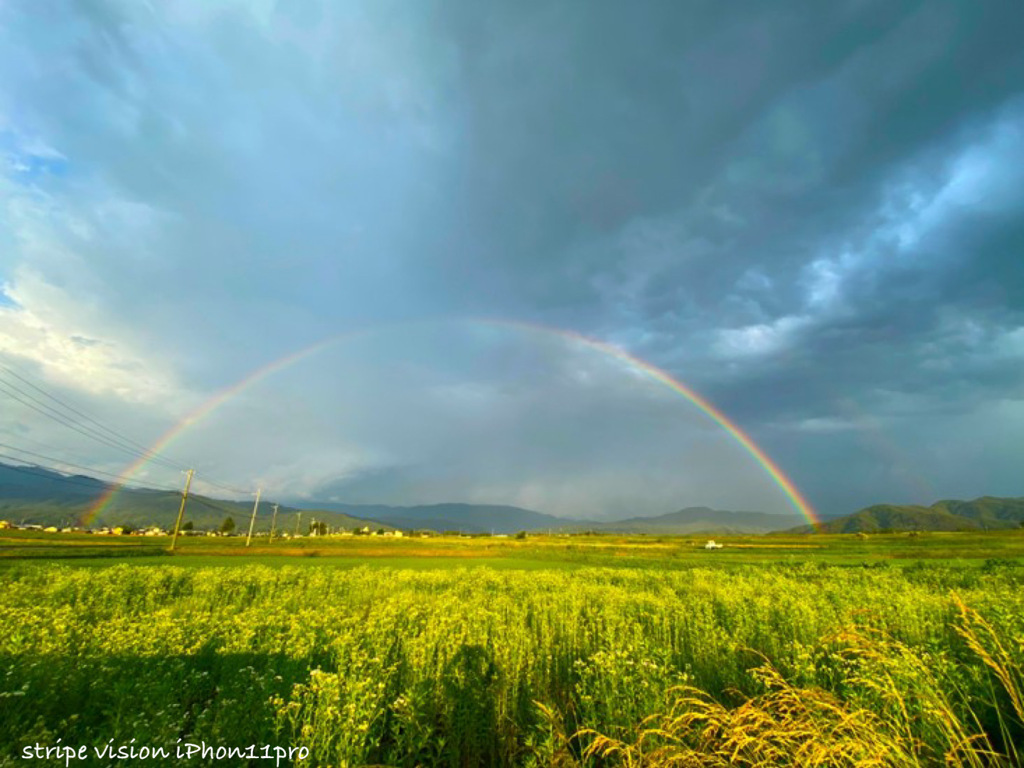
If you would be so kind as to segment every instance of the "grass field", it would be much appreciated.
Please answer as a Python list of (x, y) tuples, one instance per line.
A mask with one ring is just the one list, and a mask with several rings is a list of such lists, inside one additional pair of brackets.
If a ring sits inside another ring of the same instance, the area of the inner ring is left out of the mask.
[(137, 557), (136, 564), (161, 564), (192, 565), (237, 565), (236, 557), (265, 564), (370, 565), (393, 567), (447, 567), (481, 563), (499, 567), (578, 567), (587, 566), (673, 569), (700, 566), (727, 567), (752, 564), (811, 563), (860, 567), (883, 563), (905, 567), (919, 562), (940, 561), (947, 565), (979, 566), (990, 560), (1024, 563), (1024, 531), (901, 533), (872, 535), (862, 538), (852, 535), (760, 535), (715, 537), (727, 546), (711, 553), (703, 549), (707, 536), (564, 536), (530, 535), (526, 540), (488, 537), (431, 537), (427, 538), (337, 537), (268, 540), (258, 536), (247, 549), (244, 537), (181, 537), (174, 555), (168, 554), (169, 537), (135, 537), (0, 530), (0, 568), (29, 559), (42, 559), (74, 564), (113, 564), (110, 558)]
[[(281, 763), (322, 766), (629, 765), (1022, 765), (1018, 744), (1024, 744), (1024, 535), (1008, 533), (723, 538), (725, 549), (706, 553), (703, 538), (575, 537), (297, 540), (244, 547), (244, 539), (182, 539), (174, 556), (163, 551), (167, 540), (2, 531), (0, 535), (0, 765), (25, 765), (24, 746), (143, 746), (168, 749), (171, 758), (94, 758), (89, 765), (206, 765), (214, 759), (172, 757), (181, 744), (305, 747), (309, 756)], [(267, 765), (275, 761), (240, 757), (216, 764)]]

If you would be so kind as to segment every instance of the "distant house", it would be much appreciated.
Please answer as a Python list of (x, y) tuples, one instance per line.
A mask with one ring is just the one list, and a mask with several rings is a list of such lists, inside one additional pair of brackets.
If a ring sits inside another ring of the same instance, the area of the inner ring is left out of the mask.
[(713, 540), (708, 540), (704, 546), (705, 550), (711, 551), (723, 548), (724, 544), (717, 543)]

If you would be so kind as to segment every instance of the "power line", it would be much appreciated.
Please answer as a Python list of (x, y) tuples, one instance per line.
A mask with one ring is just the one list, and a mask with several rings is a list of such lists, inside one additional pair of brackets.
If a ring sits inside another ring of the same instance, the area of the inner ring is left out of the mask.
[[(9, 396), (25, 405), (31, 409), (81, 434), (105, 445), (139, 457), (152, 460), (168, 468), (179, 470), (180, 468), (173, 464), (160, 458), (147, 455), (121, 445), (92, 430), (88, 430), (69, 420), (67, 416), (16, 388), (8, 382), (0, 381), (0, 390), (4, 390)], [(12, 388), (17, 392), (40, 404), (41, 408), (11, 392), (8, 388)]]
[[(240, 516), (252, 513), (243, 508), (235, 509), (227, 507), (214, 503), (210, 503), (210, 499), (192, 494), (188, 497), (190, 503), (196, 503), (207, 508), (225, 515), (234, 519)], [(254, 522), (255, 516), (252, 520)]]
[[(101, 422), (40, 387), (19, 373), (8, 364), (0, 363), (1, 368), (28, 386), (72, 413), (95, 425), (121, 442), (139, 449), (148, 455), (150, 452), (150, 448), (105, 425)], [(175, 464), (171, 460), (158, 457), (170, 464)], [(177, 470), (182, 468), (174, 466)]]
[(208, 497), (203, 497), (192, 493), (189, 498), (191, 502), (197, 503), (210, 509), (231, 514), (240, 514), (246, 510), (243, 509), (234, 509), (211, 502)]
[(251, 491), (245, 490), (221, 484), (208, 479), (199, 472), (195, 473), (199, 476), (200, 482), (210, 485), (229, 492), (245, 495), (251, 494)]
[[(101, 483), (98, 487), (96, 484), (83, 482), (58, 474), (57, 478), (49, 474), (54, 471), (38, 465), (24, 466), (15, 466), (7, 465), (2, 469), (18, 472), (59, 482), (90, 488), (97, 491), (102, 491), (109, 490), (113, 485)], [(25, 461), (18, 457), (0, 453), (0, 457), (16, 461)], [(48, 474), (42, 474), (37, 471), (33, 473), (32, 469), (42, 470)]]
[[(40, 453), (2, 442), (0, 442), (0, 446), (15, 451), (52, 462), (65, 465), (96, 474), (112, 478), (117, 481), (116, 486), (139, 490), (152, 489), (178, 493), (179, 488), (148, 482), (144, 485), (129, 485), (121, 479), (123, 475), (109, 472), (56, 457)], [(203, 480), (208, 484), (234, 492), (245, 494), (249, 492), (221, 485), (208, 480)], [(55, 468), (48, 468), (39, 466), (58, 473), (62, 471)], [(18, 461), (18, 457), (9, 457)]]
[[(150, 448), (120, 433), (47, 391), (19, 373), (8, 363), (0, 362), (0, 370), (4, 371), (69, 412), (95, 425), (103, 432), (87, 425), (50, 405), (8, 380), (0, 379), (0, 390), (29, 408), (81, 434), (107, 446), (175, 471), (185, 471), (183, 467), (166, 458), (153, 454)], [(201, 482), (227, 492), (248, 496), (250, 491), (231, 486), (208, 478), (203, 473), (198, 473)], [(60, 461), (51, 457), (40, 456), (45, 459)], [(85, 467), (101, 474), (110, 474)], [(123, 476), (117, 475), (118, 481)]]
[(7, 428), (0, 426), (0, 437), (5, 437), (9, 439), (15, 439), (21, 442), (28, 442), (35, 448), (59, 453), (64, 450), (66, 446), (58, 447), (51, 444), (40, 441), (23, 433)]
[[(190, 503), (194, 502), (213, 510), (235, 515), (245, 514), (250, 515), (253, 513), (245, 507), (233, 508), (222, 505), (207, 497), (191, 494), (189, 498)], [(241, 505), (244, 502), (226, 502)]]
[[(117, 474), (108, 472), (54, 457), (45, 455), (5, 443), (0, 442), (0, 447), (6, 448), (35, 457), (84, 470), (94, 474), (98, 474), (107, 476), (119, 481), (121, 476)], [(178, 489), (154, 484), (145, 487), (161, 490), (176, 491)], [(125, 484), (118, 481), (117, 486), (122, 486)], [(58, 472), (61, 470), (52, 470)]]
[[(7, 470), (47, 480), (87, 488), (99, 494), (120, 486), (100, 482), (94, 483), (84, 482), (75, 478), (61, 475), (58, 470), (38, 465), (23, 466), (3, 465), (0, 470)], [(189, 495), (189, 501), (219, 512), (236, 515), (244, 513), (245, 509), (233, 509), (212, 503), (207, 499), (194, 495)], [(16, 461), (24, 461), (23, 458), (0, 452), (0, 458)], [(179, 489), (162, 489), (171, 492), (180, 493)]]
[[(108, 434), (102, 434), (63, 413), (37, 398), (11, 382), (0, 379), (0, 385), (6, 389), (8, 395), (38, 412), (84, 435), (100, 442), (156, 464), (178, 471), (185, 471), (183, 467), (166, 458), (153, 454), (148, 446), (142, 444), (109, 427), (40, 387), (21, 374), (8, 363), (0, 363), (1, 369), (68, 411), (95, 425)], [(249, 491), (224, 484), (208, 479), (201, 473), (202, 482), (228, 492), (246, 495)], [(17, 395), (12, 393), (10, 389), (31, 400), (46, 410), (41, 411)]]
[[(150, 456), (147, 448), (143, 447), (141, 452), (131, 444), (133, 441), (126, 442), (118, 437), (111, 437), (77, 421), (72, 417), (58, 410), (9, 381), (0, 380), (0, 384), (10, 396), (22, 403), (58, 422), (107, 445), (140, 457), (144, 457), (176, 470), (180, 468), (168, 460), (155, 456)], [(32, 405), (23, 398), (27, 398), (40, 406), (43, 410)]]

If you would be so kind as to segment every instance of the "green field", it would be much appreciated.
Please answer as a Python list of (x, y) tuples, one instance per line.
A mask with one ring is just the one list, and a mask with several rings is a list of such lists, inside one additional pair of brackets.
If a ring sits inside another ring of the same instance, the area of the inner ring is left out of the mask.
[(857, 535), (756, 535), (715, 537), (727, 546), (714, 552), (704, 551), (705, 536), (529, 535), (524, 541), (515, 538), (438, 536), (422, 538), (344, 537), (278, 539), (270, 544), (265, 537), (255, 537), (247, 548), (244, 537), (179, 537), (176, 552), (168, 553), (170, 537), (108, 536), (0, 530), (0, 568), (35, 558), (77, 565), (113, 564), (111, 558), (132, 557), (135, 564), (161, 564), (192, 565), (238, 565), (237, 557), (270, 565), (297, 564), (441, 568), (481, 563), (499, 567), (577, 567), (588, 566), (668, 569), (773, 564), (823, 564), (859, 567), (883, 564), (904, 567), (937, 561), (950, 565), (979, 566), (990, 560), (1024, 565), (1024, 530), (977, 532), (945, 532)]
[[(628, 765), (1022, 765), (1014, 746), (1024, 744), (1024, 535), (1001, 533), (854, 536), (726, 537), (722, 551), (706, 552), (697, 537), (577, 537), (384, 539), (362, 538), (283, 541), (189, 538), (167, 555), (167, 540), (1, 531), (0, 536), (0, 765), (26, 765), (23, 747), (130, 745), (173, 751), (181, 745), (306, 747), (309, 757), (281, 763), (325, 766)], [(71, 760), (70, 765), (207, 765), (215, 760), (190, 757)], [(215, 764), (270, 765), (276, 761), (235, 757)]]

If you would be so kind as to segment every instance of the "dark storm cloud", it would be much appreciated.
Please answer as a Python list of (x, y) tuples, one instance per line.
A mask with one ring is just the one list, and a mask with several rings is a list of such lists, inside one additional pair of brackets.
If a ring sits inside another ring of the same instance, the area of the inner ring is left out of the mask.
[[(808, 254), (793, 253), (819, 230), (808, 231), (812, 215), (824, 228), (835, 226), (833, 205), (846, 211), (868, 192), (857, 188), (864, 178), (877, 182), (887, 168), (869, 161), (887, 136), (914, 133), (919, 141), (938, 130), (932, 121), (905, 127), (899, 113), (890, 125), (875, 109), (892, 110), (944, 54), (944, 39), (956, 36), (956, 9), (884, 3), (839, 13), (819, 5), (750, 7), (743, 12), (665, 4), (639, 14), (625, 7), (561, 3), (548, 6), (510, 6), (503, 13), (475, 5), (457, 14), (466, 114), (466, 136), (462, 156), (462, 227), (473, 233), (469, 248), (451, 252), (458, 266), (483, 273), (497, 291), (526, 292), (553, 309), (602, 300), (589, 284), (597, 277), (653, 268), (666, 273), (645, 298), (653, 315), (712, 305), (758, 255), (781, 275)], [(587, 247), (642, 221), (665, 220), (678, 228), (676, 252), (663, 254), (664, 263), (634, 264), (620, 248)], [(944, 119), (961, 115), (961, 104), (948, 103)], [(684, 251), (703, 244), (699, 258), (687, 259)], [(830, 172), (845, 180), (842, 187), (830, 188)], [(738, 216), (747, 226), (728, 226)]]
[[(622, 332), (624, 320), (654, 342), (647, 353), (663, 364), (697, 358), (707, 329), (763, 323), (791, 314), (804, 300), (801, 274), (814, 260), (871, 236), (887, 181), (917, 164), (932, 174), (990, 124), (1024, 82), (1024, 59), (1010, 31), (1023, 16), (1010, 4), (985, 9), (949, 4), (889, 4), (855, 8), (844, 14), (774, 6), (747, 14), (693, 14), (675, 7), (641, 15), (627, 11), (589, 14), (565, 5), (484, 19), (470, 12), (463, 52), (470, 85), (468, 205), (480, 227), (475, 251), (452, 251), (462, 271), (481, 272), (487, 302), (504, 291), (533, 297), (530, 310), (603, 333)], [(895, 270), (882, 263), (844, 279), (854, 307), (839, 318), (823, 319), (773, 362), (779, 369), (764, 379), (755, 368), (737, 381), (718, 370), (675, 369), (717, 392), (721, 378), (723, 402), (757, 421), (759, 399), (775, 399), (775, 413), (829, 408), (833, 390), (887, 381), (895, 387), (929, 385), (938, 377), (905, 376), (939, 327), (950, 303), (986, 315), (986, 324), (1023, 284), (1010, 221), (974, 216), (950, 244), (929, 244), (921, 265)], [(943, 182), (925, 177), (924, 191)]]

